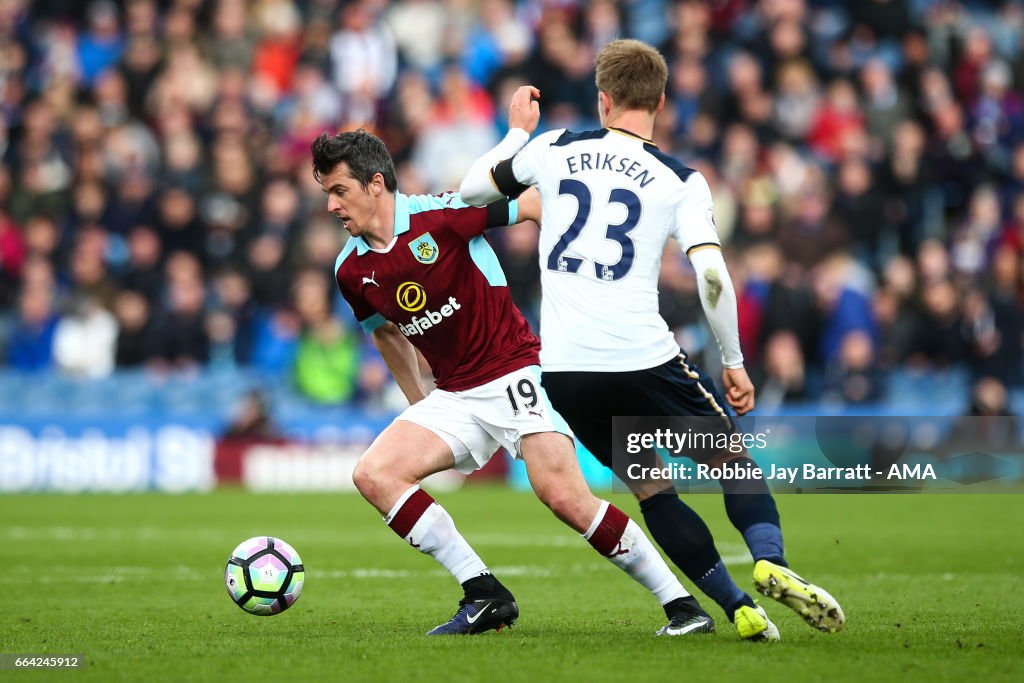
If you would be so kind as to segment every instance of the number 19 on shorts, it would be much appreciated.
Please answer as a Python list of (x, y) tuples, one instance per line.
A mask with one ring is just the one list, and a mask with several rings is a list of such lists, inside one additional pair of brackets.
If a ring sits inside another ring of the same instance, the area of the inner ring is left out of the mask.
[(538, 393), (535, 384), (529, 379), (524, 378), (515, 383), (509, 384), (506, 388), (506, 393), (512, 408), (513, 414), (517, 416), (523, 408), (527, 409), (535, 407), (538, 402)]

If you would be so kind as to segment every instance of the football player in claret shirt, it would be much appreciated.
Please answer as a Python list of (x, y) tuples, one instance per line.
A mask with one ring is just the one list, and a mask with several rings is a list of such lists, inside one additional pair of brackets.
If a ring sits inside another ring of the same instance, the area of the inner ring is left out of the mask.
[[(658, 149), (651, 139), (655, 119), (663, 104), (668, 71), (664, 58), (652, 47), (636, 40), (615, 40), (604, 47), (596, 57), (598, 109), (603, 128), (587, 132), (551, 131), (529, 140), (539, 121), (539, 90), (525, 85), (514, 94), (510, 108), (510, 132), (500, 144), (475, 162), (461, 186), (461, 196), (469, 203), (484, 203), (519, 195), (532, 186), (540, 192), (543, 214), (539, 250), (542, 289), (541, 326), (543, 386), (585, 447), (622, 477), (613, 457), (613, 416), (707, 416), (716, 424), (730, 424), (729, 405), (741, 416), (754, 408), (754, 389), (743, 366), (738, 333), (736, 297), (722, 254), (715, 224), (710, 189), (704, 177)], [(845, 619), (839, 604), (826, 591), (803, 580), (787, 567), (778, 510), (764, 479), (746, 477), (756, 466), (749, 457), (720, 452), (710, 463), (721, 467), (727, 515), (744, 537), (755, 561), (754, 582), (761, 592), (783, 602), (819, 630), (839, 631)], [(778, 640), (778, 630), (762, 609), (734, 583), (724, 566), (705, 522), (661, 480), (629, 481), (654, 539), (691, 580), (722, 607), (744, 638)], [(657, 283), (665, 244), (673, 236), (694, 266), (702, 306), (722, 353), (727, 405), (712, 382), (681, 350), (659, 311)]]
[[(478, 633), (512, 624), (520, 613), (516, 601), (457, 530), (449, 513), (418, 485), (427, 475), (452, 468), (468, 473), (484, 465), (500, 445), (524, 461), (535, 493), (558, 517), (582, 534), (599, 553), (649, 590), (663, 606), (669, 622), (658, 631), (661, 636), (712, 632), (715, 624), (679, 582), (639, 526), (617, 508), (591, 494), (577, 465), (573, 443), (563, 419), (551, 408), (540, 382), (538, 341), (513, 303), (496, 257), (483, 233), (487, 228), (539, 217), (539, 200), (534, 192), (519, 201), (502, 200), (482, 208), (467, 207), (457, 195), (407, 196), (398, 192), (394, 164), (382, 140), (364, 131), (319, 136), (312, 144), (314, 175), (327, 195), (327, 210), (341, 220), (350, 237), (335, 263), (337, 284), (364, 330), (369, 333), (411, 405), (370, 445), (353, 472), (354, 483), (362, 495), (383, 514), (387, 525), (411, 546), (439, 561), (462, 585), (465, 594), (453, 618), (428, 632), (433, 635)], [(420, 351), (434, 372), (437, 388), (427, 395), (420, 382), (416, 350)]]

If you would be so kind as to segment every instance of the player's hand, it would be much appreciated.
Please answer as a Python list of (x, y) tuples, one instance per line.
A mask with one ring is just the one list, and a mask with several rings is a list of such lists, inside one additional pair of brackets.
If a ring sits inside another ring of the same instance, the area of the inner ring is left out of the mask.
[(754, 387), (743, 367), (734, 369), (726, 368), (723, 372), (723, 384), (726, 390), (726, 399), (738, 415), (742, 416), (754, 409), (755, 401), (755, 392)]
[(522, 128), (532, 135), (539, 123), (540, 114), (538, 100), (540, 96), (539, 90), (531, 85), (518, 87), (512, 98), (509, 110), (509, 128)]

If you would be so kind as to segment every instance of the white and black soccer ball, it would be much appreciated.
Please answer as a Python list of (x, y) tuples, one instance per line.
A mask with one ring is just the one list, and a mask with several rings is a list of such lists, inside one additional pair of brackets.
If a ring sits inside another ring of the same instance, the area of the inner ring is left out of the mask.
[(302, 591), (304, 580), (304, 567), (298, 554), (287, 542), (268, 536), (249, 538), (237, 546), (231, 554), (225, 569), (225, 583), (228, 594), (239, 607), (249, 613), (261, 616), (277, 615), (295, 603)]

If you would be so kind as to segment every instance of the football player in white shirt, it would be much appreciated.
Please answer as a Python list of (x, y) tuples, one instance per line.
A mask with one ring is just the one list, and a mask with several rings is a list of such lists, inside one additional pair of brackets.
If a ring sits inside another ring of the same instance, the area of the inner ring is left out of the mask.
[[(739, 342), (735, 293), (722, 255), (714, 220), (710, 189), (704, 177), (659, 150), (651, 140), (655, 118), (663, 106), (668, 70), (664, 59), (653, 47), (636, 40), (613, 40), (595, 58), (601, 130), (579, 132), (553, 130), (529, 140), (539, 121), (539, 91), (528, 85), (513, 95), (507, 138), (473, 165), (459, 190), (464, 201), (480, 205), (536, 187), (541, 194), (543, 218), (539, 248), (542, 290), (541, 327), (543, 384), (555, 408), (564, 416), (581, 442), (633, 489), (653, 537), (683, 572), (721, 606), (744, 639), (779, 639), (778, 631), (765, 612), (730, 579), (704, 521), (663, 482), (623, 477), (624, 453), (613, 459), (613, 416), (705, 416), (729, 419), (728, 408), (712, 381), (682, 352), (658, 310), (657, 283), (665, 241), (674, 236), (695, 269), (702, 306), (721, 349), (727, 402), (737, 414), (744, 415), (754, 408), (754, 388), (745, 370)], [(846, 619), (836, 599), (787, 568), (777, 507), (763, 478), (741, 477), (757, 466), (748, 456), (719, 452), (704, 460), (729, 471), (721, 480), (728, 517), (742, 534), (755, 560), (754, 579), (757, 589), (796, 610), (811, 626), (830, 633), (841, 629)]]

